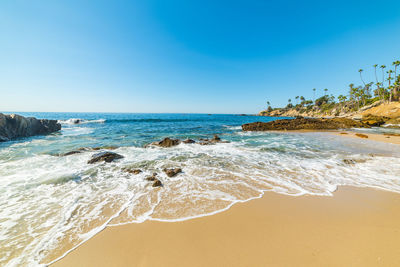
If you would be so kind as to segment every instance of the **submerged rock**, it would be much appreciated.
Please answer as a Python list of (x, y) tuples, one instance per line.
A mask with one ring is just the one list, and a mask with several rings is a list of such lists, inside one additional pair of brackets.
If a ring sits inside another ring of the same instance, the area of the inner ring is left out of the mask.
[(213, 139), (210, 140), (213, 142), (220, 142), (221, 140), (221, 139), (218, 135), (214, 135)]
[(344, 163), (349, 165), (353, 165), (357, 163), (364, 163), (368, 160), (364, 159), (343, 159), (343, 161)]
[(103, 161), (109, 163), (115, 160), (123, 158), (123, 156), (113, 152), (109, 152), (108, 151), (104, 152), (98, 153), (92, 156), (92, 160), (91, 158), (88, 162), (88, 164), (91, 164)]
[(105, 149), (110, 150), (114, 150), (118, 148), (117, 146), (101, 146), (97, 147), (94, 147), (90, 148), (90, 149), (95, 151)]
[(60, 156), (69, 156), (70, 155), (82, 153), (82, 150), (73, 150), (75, 151), (71, 151), (63, 154), (60, 154)]
[(197, 142), (194, 140), (190, 139), (186, 139), (182, 141), (183, 143), (187, 144), (191, 144)]
[(331, 130), (351, 128), (357, 127), (358, 128), (364, 127), (369, 128), (369, 126), (361, 122), (346, 118), (333, 118), (329, 119), (319, 118), (298, 118), (294, 119), (287, 119), (277, 120), (269, 122), (257, 122), (245, 124), (242, 125), (242, 131), (258, 131), (281, 130)]
[(138, 174), (142, 173), (142, 170), (138, 169), (132, 169), (126, 168), (128, 169), (124, 169), (124, 171), (129, 173), (137, 175)]
[(38, 135), (45, 135), (61, 130), (61, 125), (56, 120), (38, 119), (31, 117), (25, 117), (18, 115), (14, 114), (10, 115), (5, 115), (0, 112), (0, 142), (9, 141), (17, 138), (33, 136)]
[(164, 171), (168, 177), (173, 177), (182, 172), (182, 169), (181, 168), (177, 168), (167, 169), (166, 168), (162, 171)]
[(181, 141), (178, 139), (173, 139), (166, 137), (168, 138), (164, 138), (163, 140), (151, 143), (151, 145), (153, 145), (163, 147), (170, 147), (179, 145)]
[(149, 176), (145, 178), (145, 180), (150, 181), (154, 181), (158, 178), (155, 177), (159, 174), (156, 173), (153, 173), (152, 176)]

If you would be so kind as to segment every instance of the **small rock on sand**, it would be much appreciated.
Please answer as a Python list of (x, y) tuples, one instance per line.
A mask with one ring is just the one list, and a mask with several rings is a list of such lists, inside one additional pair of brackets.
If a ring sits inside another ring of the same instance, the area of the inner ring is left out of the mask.
[(368, 138), (368, 135), (358, 133), (354, 134), (358, 137), (363, 138)]
[(173, 177), (182, 172), (182, 169), (181, 168), (177, 168), (167, 169), (166, 168), (162, 171), (164, 171), (168, 177)]

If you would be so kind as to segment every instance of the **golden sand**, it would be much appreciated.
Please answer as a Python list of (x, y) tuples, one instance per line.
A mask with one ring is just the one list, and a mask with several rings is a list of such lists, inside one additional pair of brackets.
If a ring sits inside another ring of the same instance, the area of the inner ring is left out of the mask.
[(389, 143), (396, 144), (400, 145), (400, 137), (399, 135), (383, 134), (361, 133), (363, 134), (361, 135), (358, 133), (350, 131), (343, 131), (339, 132), (332, 132), (335, 134), (340, 135), (346, 137), (366, 139), (374, 141), (384, 142)]
[(400, 194), (371, 189), (341, 187), (332, 197), (312, 196), (292, 197), (269, 192), (259, 199), (235, 205), (227, 211), (211, 216), (175, 223), (148, 221), (141, 224), (130, 224), (122, 226), (109, 227), (69, 254), (53, 266), (232, 266), (400, 266)]

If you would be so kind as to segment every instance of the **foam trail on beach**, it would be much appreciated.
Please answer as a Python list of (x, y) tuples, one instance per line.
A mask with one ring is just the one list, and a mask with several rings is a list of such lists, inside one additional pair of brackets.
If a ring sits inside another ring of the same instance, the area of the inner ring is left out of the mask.
[[(145, 148), (141, 145), (160, 138), (151, 136), (139, 123), (149, 122), (132, 122), (128, 125), (114, 126), (74, 126), (57, 135), (5, 144), (0, 149), (0, 247), (0, 265), (10, 266), (33, 265), (52, 262), (108, 226), (142, 222), (152, 220), (175, 222), (210, 215), (229, 209), (233, 204), (261, 197), (267, 190), (288, 195), (330, 195), (341, 185), (376, 188), (400, 193), (400, 155), (396, 146), (371, 142), (355, 139), (344, 140), (338, 136), (314, 133), (242, 133), (238, 125), (226, 126), (227, 120), (236, 120), (232, 115), (218, 124), (212, 121), (198, 132), (196, 124), (189, 126), (182, 122), (181, 138), (208, 136), (215, 132), (222, 132), (221, 137), (232, 142), (207, 146), (196, 144), (181, 144), (172, 148)], [(125, 144), (114, 151), (124, 156), (120, 161), (108, 164), (87, 164), (88, 159), (96, 152), (88, 150), (81, 153), (63, 157), (50, 155), (75, 149), (89, 143), (104, 145), (104, 140), (113, 140), (109, 145)], [(164, 186), (160, 188), (154, 188), (144, 179), (156, 171)], [(170, 179), (161, 169), (181, 167), (184, 172)], [(180, 126), (175, 122), (169, 126), (160, 125), (159, 131), (168, 131)], [(126, 172), (124, 168), (140, 168), (143, 172), (137, 175)], [(88, 132), (75, 135), (70, 133), (74, 129)], [(131, 136), (132, 132), (136, 134), (138, 127), (142, 127), (138, 134)], [(138, 138), (144, 138), (144, 142), (138, 142)]]

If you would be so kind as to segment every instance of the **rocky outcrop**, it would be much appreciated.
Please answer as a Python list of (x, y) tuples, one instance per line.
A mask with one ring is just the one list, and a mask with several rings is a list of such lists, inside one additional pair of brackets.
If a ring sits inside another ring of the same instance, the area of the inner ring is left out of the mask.
[(368, 115), (363, 115), (361, 119), (361, 122), (366, 124), (370, 126), (378, 127), (384, 124), (386, 124), (384, 123), (390, 119), (388, 117), (372, 115), (370, 114), (366, 114)]
[(182, 172), (182, 169), (181, 168), (177, 168), (167, 169), (165, 168), (163, 171), (165, 172), (167, 176), (171, 178), (172, 177), (173, 177)]
[(38, 135), (44, 135), (52, 133), (61, 130), (61, 125), (56, 120), (38, 119), (31, 117), (25, 117), (18, 115), (14, 114), (10, 115), (5, 115), (0, 112), (0, 142), (9, 141), (18, 138), (33, 136)]
[(103, 152), (95, 154), (91, 157), (93, 158), (88, 161), (88, 164), (92, 164), (103, 161), (107, 163), (113, 162), (115, 160), (123, 158), (123, 156), (113, 152), (111, 152), (105, 151), (107, 152)]
[(178, 139), (172, 139), (167, 137), (160, 141), (154, 142), (149, 145), (151, 145), (163, 147), (165, 147), (165, 148), (179, 145), (181, 141)]
[(217, 143), (229, 143), (229, 141), (221, 140), (221, 138), (217, 135), (213, 135), (215, 136), (211, 139), (207, 139), (201, 138), (199, 144), (202, 145), (213, 145)]
[(258, 122), (250, 123), (242, 125), (242, 131), (258, 131), (281, 130), (331, 130), (351, 128), (358, 127), (369, 127), (369, 126), (361, 122), (350, 119), (344, 118), (320, 119), (322, 118), (299, 118), (293, 119), (289, 119), (277, 120), (269, 122)]
[[(146, 147), (150, 146), (154, 146), (165, 147), (165, 148), (179, 145), (181, 142), (187, 144), (191, 144), (196, 143), (196, 141), (191, 139), (187, 139), (182, 141), (178, 139), (172, 139), (167, 137), (160, 141), (154, 142), (145, 146)], [(198, 144), (203, 145), (212, 145), (218, 143), (229, 143), (229, 141), (224, 141), (217, 135), (213, 135), (215, 136), (211, 139), (205, 138), (200, 138)]]

